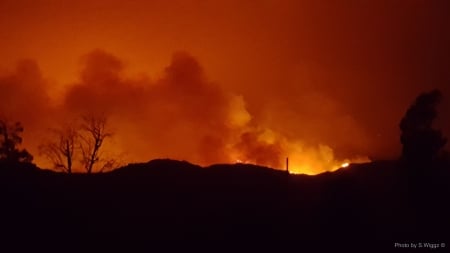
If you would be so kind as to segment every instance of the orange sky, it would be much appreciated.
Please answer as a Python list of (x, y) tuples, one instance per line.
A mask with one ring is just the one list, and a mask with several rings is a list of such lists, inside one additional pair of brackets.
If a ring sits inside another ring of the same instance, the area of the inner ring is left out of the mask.
[[(51, 88), (48, 92), (54, 95), (64, 91), (71, 84), (78, 82), (81, 69), (80, 57), (98, 48), (119, 58), (125, 66), (125, 76), (134, 77), (148, 75), (153, 81), (164, 75), (164, 68), (170, 64), (174, 52), (185, 51), (194, 57), (202, 67), (207, 79), (235, 94), (243, 96), (248, 111), (259, 123), (285, 135), (329, 145), (338, 153), (350, 154), (355, 153), (381, 158), (395, 157), (399, 152), (398, 123), (412, 100), (421, 92), (436, 87), (442, 89), (445, 97), (450, 95), (450, 1), (427, 1), (423, 0), (375, 1), (297, 1), (262, 0), (258, 1), (210, 0), (183, 1), (179, 0), (130, 1), (108, 0), (70, 1), (32, 0), (1, 0), (0, 5), (0, 74), (13, 71), (18, 60), (27, 58), (35, 60)], [(450, 108), (446, 103), (442, 116), (449, 118)], [(441, 125), (449, 133), (449, 122), (442, 119)]]

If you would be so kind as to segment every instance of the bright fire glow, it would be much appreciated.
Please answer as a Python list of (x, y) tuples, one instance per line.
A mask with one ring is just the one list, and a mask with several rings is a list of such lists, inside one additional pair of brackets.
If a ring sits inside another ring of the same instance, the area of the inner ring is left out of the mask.
[(252, 135), (241, 139), (240, 145), (231, 145), (229, 150), (231, 162), (238, 163), (261, 165), (282, 170), (286, 170), (286, 158), (288, 158), (288, 166), (290, 174), (297, 174), (316, 175), (325, 172), (331, 172), (339, 169), (348, 167), (352, 164), (371, 162), (366, 156), (358, 156), (350, 158), (340, 159), (335, 157), (333, 149), (327, 145), (322, 144), (318, 145), (307, 144), (299, 140), (292, 140), (287, 138), (278, 132), (266, 128), (262, 130), (256, 129), (251, 129)]
[(306, 165), (300, 166), (290, 165), (289, 169), (289, 173), (292, 174), (298, 174), (315, 175), (324, 172), (330, 172), (335, 171), (342, 168), (346, 168), (350, 166), (351, 163), (364, 163), (369, 162), (371, 161), (367, 158), (359, 158), (352, 160), (347, 159), (345, 160), (350, 162), (344, 162), (339, 165), (335, 165), (329, 168), (330, 169), (324, 168), (316, 168), (314, 169), (310, 166)]
[[(292, 155), (289, 159), (289, 174), (295, 174), (316, 175), (325, 172), (332, 172), (340, 169), (349, 167), (351, 163), (352, 164), (365, 163), (372, 161), (366, 157), (356, 157), (352, 159), (336, 160), (332, 158), (328, 160), (319, 160), (321, 159), (317, 154), (313, 153), (304, 154), (297, 155)], [(273, 165), (267, 164), (261, 164), (251, 160), (245, 160), (237, 159), (233, 162), (243, 164), (252, 164), (264, 166), (274, 167)], [(286, 167), (279, 167), (278, 169), (282, 170), (286, 170)], [(301, 158), (303, 159), (299, 159), (300, 155), (302, 155)]]

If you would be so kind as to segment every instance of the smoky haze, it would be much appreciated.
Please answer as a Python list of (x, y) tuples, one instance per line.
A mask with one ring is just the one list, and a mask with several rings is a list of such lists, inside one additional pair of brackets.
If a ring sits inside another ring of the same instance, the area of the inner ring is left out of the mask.
[[(82, 57), (79, 81), (67, 86), (63, 96), (53, 101), (48, 94), (51, 84), (44, 79), (36, 63), (30, 60), (20, 62), (14, 72), (2, 77), (0, 84), (2, 95), (1, 111), (8, 119), (22, 122), (26, 129), (24, 145), (35, 155), (38, 164), (50, 166), (44, 158), (37, 155), (39, 145), (51, 136), (49, 130), (75, 121), (83, 115), (105, 114), (115, 137), (104, 147), (109, 155), (119, 155), (128, 162), (135, 161), (144, 161), (154, 158), (166, 157), (186, 160), (204, 165), (215, 163), (234, 162), (246, 162), (281, 168), (285, 157), (290, 155), (299, 157), (297, 162), (305, 165), (301, 168), (309, 173), (332, 169), (336, 158), (331, 147), (325, 141), (326, 137), (349, 148), (352, 156), (364, 154), (361, 147), (367, 139), (364, 135), (364, 131), (353, 118), (345, 114), (333, 100), (316, 91), (309, 91), (295, 101), (280, 101), (279, 105), (275, 103), (262, 106), (259, 110), (260, 118), (253, 117), (252, 111), (247, 109), (245, 97), (214, 83), (207, 78), (199, 62), (187, 52), (175, 52), (170, 62), (158, 78), (152, 79), (146, 76), (132, 77), (124, 75), (125, 64), (118, 58), (102, 50), (95, 50)], [(348, 140), (340, 137), (346, 135), (354, 136)]]
[[(361, 155), (376, 159), (397, 158), (400, 154), (399, 121), (417, 95), (435, 88), (442, 90), (444, 96), (436, 126), (448, 136), (450, 132), (450, 46), (450, 2), (445, 0), (345, 1), (268, 0), (260, 1), (208, 0), (188, 1), (132, 1), (125, 3), (119, 0), (65, 1), (63, 5), (58, 1), (5, 0), (0, 2), (0, 54), (1, 106), (4, 116), (22, 121), (25, 128), (24, 143), (36, 157), (36, 148), (48, 129), (92, 110), (109, 114), (110, 125), (116, 134), (108, 145), (112, 153), (123, 154), (127, 161), (166, 157), (185, 159), (203, 164), (241, 160), (281, 167), (285, 156), (290, 156), (293, 164), (306, 163), (303, 167), (325, 167)], [(23, 57), (34, 60), (17, 61)]]

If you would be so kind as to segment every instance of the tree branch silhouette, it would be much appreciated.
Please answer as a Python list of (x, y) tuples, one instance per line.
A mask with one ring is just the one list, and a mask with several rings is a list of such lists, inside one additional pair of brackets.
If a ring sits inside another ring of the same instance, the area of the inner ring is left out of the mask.
[(96, 116), (91, 115), (87, 116), (83, 116), (82, 121), (80, 139), (81, 140), (80, 145), (83, 166), (87, 173), (92, 173), (94, 166), (100, 161), (101, 155), (100, 151), (105, 139), (111, 137), (112, 133), (108, 132), (106, 127), (107, 125), (107, 120), (106, 116)]
[(73, 169), (73, 165), (75, 158), (75, 154), (76, 144), (78, 140), (79, 136), (78, 131), (72, 126), (68, 125), (60, 129), (53, 129), (52, 132), (55, 137), (56, 141), (51, 141), (39, 147), (40, 153), (47, 157), (53, 164), (55, 169), (64, 171), (68, 173), (72, 173)]

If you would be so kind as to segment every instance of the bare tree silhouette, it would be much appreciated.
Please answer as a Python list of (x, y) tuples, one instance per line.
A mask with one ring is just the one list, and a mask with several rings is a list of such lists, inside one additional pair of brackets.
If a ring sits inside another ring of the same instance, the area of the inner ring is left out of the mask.
[(40, 154), (53, 164), (54, 169), (69, 173), (73, 173), (74, 169), (78, 171), (79, 166), (88, 173), (94, 172), (94, 167), (96, 172), (101, 172), (114, 169), (124, 164), (119, 160), (118, 155), (114, 156), (102, 152), (105, 139), (112, 137), (112, 133), (107, 129), (107, 118), (103, 115), (89, 115), (87, 116), (82, 116), (80, 120), (75, 120), (69, 124), (65, 123), (59, 128), (50, 129), (51, 135), (52, 136), (50, 140), (39, 146)]
[(71, 125), (67, 125), (60, 129), (54, 129), (52, 130), (55, 140), (47, 142), (46, 144), (40, 146), (40, 152), (50, 160), (53, 164), (55, 169), (62, 170), (68, 173), (72, 173), (73, 165), (75, 158), (75, 154), (76, 144), (78, 140), (79, 134), (77, 130)]
[[(90, 115), (88, 116), (83, 116), (82, 118), (83, 122), (81, 126), (80, 141), (80, 147), (82, 158), (82, 162), (85, 169), (87, 173), (92, 173), (94, 166), (100, 161), (101, 157), (101, 148), (106, 138), (110, 138), (113, 134), (107, 131), (107, 120), (106, 116), (96, 116)], [(99, 171), (103, 171), (107, 166), (113, 166), (113, 160), (105, 162), (105, 163)]]

